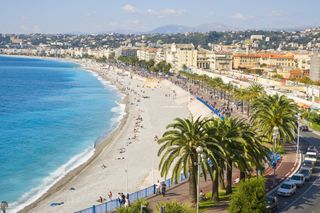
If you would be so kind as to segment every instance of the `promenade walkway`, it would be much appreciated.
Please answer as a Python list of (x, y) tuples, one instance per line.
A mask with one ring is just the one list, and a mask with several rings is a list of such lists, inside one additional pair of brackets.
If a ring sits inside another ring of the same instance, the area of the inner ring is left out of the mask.
[[(265, 170), (266, 184), (266, 190), (269, 191), (275, 188), (282, 181), (292, 174), (296, 169), (299, 165), (295, 162), (296, 160), (296, 155), (294, 145), (285, 146), (286, 152), (287, 153), (283, 156), (276, 169), (276, 175), (275, 180), (273, 174), (273, 169), (269, 167)], [(189, 195), (189, 183), (185, 182), (172, 188), (173, 189), (168, 190), (167, 195), (164, 197), (160, 195), (152, 197), (148, 199), (150, 203), (150, 208), (154, 210), (159, 202), (167, 202), (172, 200), (176, 200), (183, 203), (188, 203)], [(211, 213), (222, 213), (227, 212), (227, 203), (223, 202), (204, 212)], [(202, 177), (200, 183), (200, 188), (206, 193), (211, 191), (212, 183), (210, 179), (205, 182)], [(239, 178), (239, 171), (236, 169), (234, 169), (233, 176), (233, 183), (238, 176)]]
[[(227, 106), (232, 109), (231, 116), (240, 118), (244, 119), (248, 119), (247, 110), (247, 105), (243, 109), (241, 106), (237, 106), (233, 100), (229, 100), (230, 104), (225, 96), (222, 99), (222, 95), (219, 90), (214, 94), (213, 90), (205, 86), (206, 85), (195, 84), (175, 76), (169, 78), (170, 81), (188, 91), (195, 97), (199, 97), (210, 105), (214, 105), (216, 109), (220, 109), (222, 110)], [(286, 153), (278, 164), (276, 168), (276, 176), (273, 175), (273, 170), (270, 166), (266, 169), (264, 175), (266, 179), (266, 190), (270, 191), (279, 185), (279, 183), (285, 179), (293, 173), (299, 165), (296, 160), (295, 144), (290, 144), (285, 146)], [(187, 181), (174, 187), (170, 189), (165, 197), (160, 195), (149, 198), (150, 206), (153, 211), (156, 207), (157, 203), (161, 202), (165, 202), (173, 200), (177, 200), (179, 202), (188, 203), (189, 195), (189, 185)], [(227, 203), (220, 203), (210, 209), (205, 212), (227, 212)], [(202, 190), (206, 193), (211, 191), (212, 184), (210, 180), (204, 181), (204, 179), (201, 179), (200, 184)], [(239, 171), (235, 168), (233, 171), (233, 182), (239, 175)]]

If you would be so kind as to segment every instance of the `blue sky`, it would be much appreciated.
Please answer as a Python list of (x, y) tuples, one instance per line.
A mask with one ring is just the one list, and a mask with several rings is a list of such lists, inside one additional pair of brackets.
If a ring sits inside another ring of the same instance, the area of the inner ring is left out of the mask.
[(80, 32), (94, 33), (122, 29), (137, 31), (147, 31), (163, 25), (172, 24), (179, 24), (189, 26), (194, 26), (207, 23), (221, 23), (229, 26), (241, 28), (284, 28), (320, 25), (320, 0), (314, 0), (241, 0), (134, 0), (54, 0), (1, 0), (0, 25), (0, 32), (5, 33), (32, 33), (36, 32), (51, 33)]

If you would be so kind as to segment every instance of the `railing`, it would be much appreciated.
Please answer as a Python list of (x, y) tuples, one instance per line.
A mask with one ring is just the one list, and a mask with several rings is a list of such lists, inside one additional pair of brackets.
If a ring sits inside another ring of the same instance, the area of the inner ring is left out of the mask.
[(221, 120), (224, 120), (224, 117), (219, 110), (210, 105), (205, 101), (202, 99), (198, 97), (197, 96), (197, 100), (198, 100), (208, 107), (211, 111), (215, 113)]
[[(75, 212), (76, 213), (107, 213), (115, 211), (120, 205), (118, 199), (114, 199), (109, 201), (108, 202), (97, 205), (92, 205), (94, 206)], [(130, 203), (131, 203), (139, 199), (141, 199), (149, 197), (156, 194), (156, 186), (154, 183), (154, 185), (136, 192), (129, 194), (129, 199)], [(171, 179), (166, 179), (168, 180), (165, 180), (167, 190), (168, 189), (178, 184), (177, 182), (173, 182), (173, 184), (171, 183)], [(188, 178), (181, 174), (179, 182), (183, 182)]]

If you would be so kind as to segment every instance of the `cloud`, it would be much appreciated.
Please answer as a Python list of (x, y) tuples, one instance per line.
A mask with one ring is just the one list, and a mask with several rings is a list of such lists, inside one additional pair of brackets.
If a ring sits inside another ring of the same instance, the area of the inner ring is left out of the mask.
[(169, 16), (179, 16), (185, 13), (185, 10), (179, 9), (170, 8), (158, 9), (159, 10), (150, 8), (145, 10), (138, 8), (130, 4), (126, 4), (122, 6), (122, 10), (126, 13), (136, 14), (153, 16), (156, 17), (161, 18)]
[(273, 10), (266, 16), (271, 17), (282, 17), (284, 14), (282, 11), (274, 10)]
[(244, 14), (237, 12), (239, 13), (236, 13), (229, 17), (235, 20), (238, 20), (243, 21), (248, 20), (253, 18), (253, 16), (248, 15)]
[(159, 14), (159, 12), (153, 9), (147, 9), (146, 14), (153, 16), (158, 16)]
[(139, 11), (139, 9), (134, 6), (130, 4), (126, 4), (122, 6), (122, 10), (127, 13), (138, 13)]
[(145, 13), (146, 14), (150, 16), (159, 17), (157, 18), (162, 18), (170, 16), (180, 16), (184, 14), (185, 12), (185, 10), (179, 10), (171, 8), (166, 8), (164, 9), (157, 10), (153, 9), (147, 9)]
[(182, 10), (178, 10), (170, 8), (166, 8), (166, 9), (161, 10), (161, 14), (166, 15), (172, 15), (179, 16), (181, 15), (186, 11)]

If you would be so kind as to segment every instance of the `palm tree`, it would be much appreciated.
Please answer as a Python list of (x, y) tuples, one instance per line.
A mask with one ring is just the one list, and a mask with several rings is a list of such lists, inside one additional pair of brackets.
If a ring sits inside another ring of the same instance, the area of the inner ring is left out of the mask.
[(255, 83), (252, 83), (247, 89), (246, 87), (245, 94), (246, 92), (245, 98), (247, 102), (247, 114), (249, 117), (249, 109), (251, 104), (258, 98), (262, 95), (265, 95), (265, 91), (263, 86), (259, 84)]
[(220, 176), (223, 180), (224, 170), (224, 164), (226, 155), (225, 150), (225, 148), (219, 139), (219, 136), (221, 129), (219, 129), (220, 119), (216, 120), (215, 119), (211, 119), (206, 125), (206, 129), (208, 136), (207, 146), (210, 151), (211, 151), (209, 157), (208, 155), (208, 159), (212, 162), (215, 162), (208, 166), (210, 172), (210, 176), (212, 181), (212, 200), (215, 201), (219, 201), (219, 182)]
[(245, 89), (240, 88), (240, 89), (235, 90), (235, 98), (239, 101), (241, 101), (241, 112), (244, 113), (244, 102), (247, 98), (247, 91), (246, 93)]
[[(201, 146), (206, 154), (210, 157), (212, 155), (210, 150), (207, 148), (206, 143), (208, 139), (208, 135), (206, 131), (205, 126), (208, 121), (207, 119), (202, 119), (199, 117), (195, 120), (192, 116), (190, 119), (186, 119), (176, 118), (173, 123), (172, 123), (167, 126), (167, 131), (163, 135), (158, 141), (161, 146), (158, 152), (158, 156), (162, 155), (159, 167), (162, 176), (166, 177), (172, 168), (172, 181), (178, 181), (178, 177), (180, 176), (181, 172), (183, 172), (185, 176), (189, 176), (189, 194), (191, 203), (195, 204), (196, 202), (197, 192), (196, 188), (197, 184), (196, 173), (197, 175), (197, 165), (195, 164), (197, 161), (197, 156), (196, 147)], [(203, 160), (202, 167), (204, 176), (206, 179), (207, 169), (207, 162)]]
[(267, 137), (269, 142), (271, 142), (273, 131), (273, 129), (276, 125), (279, 129), (280, 139), (285, 139), (287, 138), (292, 141), (295, 137), (295, 133), (297, 129), (297, 123), (296, 115), (298, 111), (297, 105), (290, 99), (283, 95), (280, 96), (277, 94), (272, 96), (260, 96), (252, 105), (252, 115), (250, 119), (254, 126), (258, 127), (261, 135)]
[[(224, 156), (220, 155), (216, 155), (216, 159), (220, 159), (220, 168), (216, 168), (216, 172), (223, 172), (224, 168), (224, 164), (226, 167), (226, 193), (228, 194), (232, 192), (232, 174), (233, 166), (234, 166), (240, 169), (242, 179), (247, 174), (251, 172), (254, 167), (261, 168), (263, 164), (267, 158), (267, 148), (263, 146), (261, 140), (256, 136), (255, 132), (244, 120), (235, 118), (226, 118), (224, 121), (218, 120), (214, 122), (209, 126), (210, 128), (208, 131), (209, 137), (214, 139), (222, 143), (221, 147), (224, 149)], [(221, 159), (226, 159), (222, 164)], [(210, 146), (208, 143), (207, 146), (210, 150)], [(217, 184), (218, 183), (214, 183), (216, 188)], [(214, 193), (214, 187), (213, 190)]]

